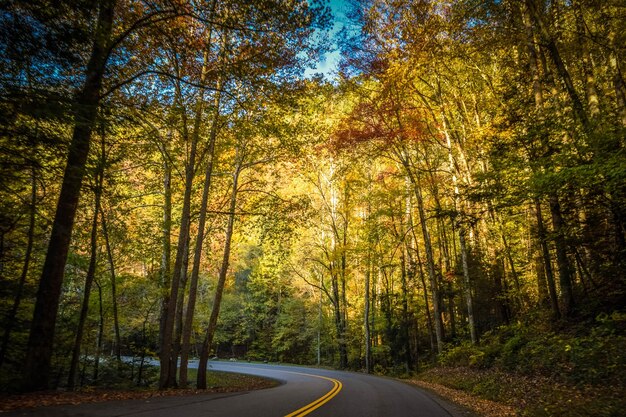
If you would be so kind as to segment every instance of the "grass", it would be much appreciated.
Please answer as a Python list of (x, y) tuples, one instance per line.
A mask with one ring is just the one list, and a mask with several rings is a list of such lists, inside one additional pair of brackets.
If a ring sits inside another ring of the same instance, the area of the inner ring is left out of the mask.
[(230, 392), (238, 392), (270, 388), (276, 386), (280, 383), (274, 380), (256, 376), (209, 370), (207, 372), (207, 390), (195, 390), (195, 382), (197, 374), (197, 369), (189, 369), (188, 373), (189, 389), (179, 389), (157, 390), (154, 385), (146, 387), (138, 387), (129, 383), (123, 385), (118, 382), (110, 385), (92, 386), (85, 386), (74, 392), (60, 391), (50, 391), (21, 394), (6, 394), (0, 395), (0, 413), (12, 410), (59, 405), (90, 403), (114, 400), (137, 400), (155, 397), (193, 395)]
[[(466, 367), (440, 367), (428, 370), (418, 376), (418, 384), (422, 383), (429, 388), (455, 400), (454, 391), (506, 406), (507, 412), (495, 412), (493, 407), (481, 405), (479, 401), (469, 402), (475, 411), (486, 416), (500, 417), (512, 415), (510, 410), (514, 410), (515, 415), (533, 417), (622, 417), (626, 408), (626, 396), (624, 396), (624, 387), (618, 386), (613, 387), (586, 385), (574, 385), (555, 381), (549, 378), (537, 376), (533, 377), (511, 373), (495, 369), (473, 369)], [(438, 387), (444, 387), (443, 393)], [(451, 389), (450, 393), (444, 390)]]
[(617, 417), (625, 415), (626, 401), (626, 314), (618, 312), (609, 315), (600, 315), (596, 319), (569, 326), (565, 332), (519, 324), (505, 326), (484, 335), (480, 345), (464, 344), (450, 348), (439, 357), (439, 365), (418, 375), (418, 383), (430, 385), (431, 389), (450, 390), (507, 406), (507, 413), (491, 414), (482, 410), (475, 410), (482, 414), (496, 417), (508, 415), (535, 417)]
[[(269, 388), (277, 386), (279, 382), (275, 380), (250, 375), (218, 371), (209, 370), (207, 372), (207, 390), (214, 392), (228, 392), (245, 391)], [(190, 385), (195, 386), (194, 382), (197, 377), (197, 369), (188, 369), (188, 380)]]

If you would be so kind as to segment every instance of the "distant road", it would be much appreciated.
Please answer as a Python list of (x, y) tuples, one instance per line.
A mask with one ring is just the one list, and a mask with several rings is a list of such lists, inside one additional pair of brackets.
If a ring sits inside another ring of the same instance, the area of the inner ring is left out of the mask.
[(410, 417), (459, 417), (463, 415), (458, 409), (439, 400), (414, 387), (395, 380), (357, 373), (289, 366), (213, 361), (209, 363), (214, 370), (243, 373), (278, 379), (282, 384), (274, 388), (240, 393), (212, 394), (178, 397), (161, 397), (144, 400), (128, 400), (66, 406), (57, 406), (3, 413), (3, 416), (77, 417), (81, 416), (100, 417), (263, 417), (301, 417), (307, 415), (314, 417)]

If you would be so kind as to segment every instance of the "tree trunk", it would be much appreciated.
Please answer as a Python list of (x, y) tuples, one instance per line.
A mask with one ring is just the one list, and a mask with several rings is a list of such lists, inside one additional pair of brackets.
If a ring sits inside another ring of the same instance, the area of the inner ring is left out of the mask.
[(339, 353), (339, 368), (344, 369), (347, 364), (347, 359), (346, 361), (347, 353), (344, 338), (344, 332), (343, 323), (341, 315), (341, 302), (338, 279), (334, 272), (331, 272), (331, 282), (333, 298), (333, 306), (335, 325), (337, 334)]
[(29, 391), (47, 389), (50, 378), (51, 361), (55, 327), (65, 267), (87, 158), (90, 146), (90, 140), (100, 102), (100, 92), (108, 57), (108, 45), (110, 40), (116, 0), (101, 0), (96, 25), (95, 38), (85, 75), (85, 81), (77, 97), (75, 107), (75, 122), (73, 134), (69, 147), (68, 156), (47, 251), (39, 285), (27, 348), (22, 385), (22, 390)]
[[(161, 341), (160, 364), (161, 362), (159, 385), (159, 389), (164, 389), (176, 385), (176, 378), (175, 369), (171, 369), (170, 363), (179, 359), (172, 357), (175, 350), (173, 345), (177, 302), (179, 294), (180, 280), (186, 246), (189, 234), (192, 186), (195, 175), (195, 170), (197, 147), (200, 135), (204, 105), (204, 90), (201, 89), (195, 108), (193, 130), (191, 136), (190, 152), (185, 168), (185, 188), (184, 192), (180, 231), (178, 239), (176, 256), (170, 288), (169, 299), (165, 308), (165, 317)], [(208, 75), (209, 53), (208, 48), (204, 53), (200, 84), (205, 84)]]
[(364, 297), (364, 322), (365, 354), (365, 368), (367, 374), (371, 373), (371, 345), (370, 324), (369, 320), (370, 314), (370, 288), (371, 266), (371, 255), (368, 248), (366, 260), (366, 266), (364, 288), (365, 292)]
[[(216, 90), (214, 99), (212, 117), (207, 154), (209, 160), (205, 172), (205, 177), (203, 187), (202, 199), (200, 209), (194, 256), (190, 282), (188, 305), (185, 314), (185, 319), (182, 330), (182, 339), (180, 351), (181, 361), (179, 373), (180, 386), (185, 389), (188, 384), (188, 361), (193, 323), (193, 318), (195, 310), (200, 264), (205, 233), (206, 215), (214, 161), (215, 145), (218, 128), (218, 121), (220, 110), (222, 79), (222, 75), (219, 75), (216, 84)], [(211, 1), (211, 16), (214, 15), (217, 0)], [(225, 51), (226, 39), (224, 35), (222, 47), (222, 51)], [(212, 29), (207, 38), (211, 43)]]
[(185, 388), (188, 383), (187, 379), (188, 361), (191, 334), (197, 294), (197, 289), (199, 273), (204, 237), (209, 193), (210, 189), (214, 158), (214, 154), (220, 110), (219, 108), (221, 99), (221, 78), (219, 78), (216, 87), (216, 95), (214, 100), (214, 104), (207, 156), (209, 160), (205, 171), (205, 175), (202, 198), (200, 209), (193, 265), (192, 269), (189, 296), (183, 332), (183, 337), (181, 349), (180, 382), (180, 387)]
[(428, 274), (430, 281), (431, 292), (433, 301), (435, 331), (438, 353), (443, 352), (443, 326), (441, 316), (441, 309), (439, 305), (439, 301), (440, 295), (436, 279), (434, 259), (430, 237), (427, 227), (421, 192), (417, 186), (415, 187), (421, 226), (423, 235), (427, 261)]
[(342, 332), (340, 336), (340, 365), (342, 369), (347, 367), (348, 363), (347, 348), (347, 293), (346, 289), (347, 275), (347, 246), (348, 224), (348, 214), (347, 216), (349, 198), (347, 184), (344, 184), (344, 216), (341, 252), (341, 268), (340, 272), (341, 284), (341, 301), (339, 305), (340, 307), (341, 330)]
[[(549, 51), (553, 57), (555, 59), (562, 64), (554, 43), (542, 22), (534, 4), (533, 0), (526, 0), (526, 7), (523, 12), (525, 19), (527, 42), (530, 58), (530, 65), (533, 76), (533, 88), (535, 92), (535, 105), (538, 111), (542, 111), (544, 105), (539, 74), (539, 63), (537, 59), (537, 52), (534, 45), (534, 33), (532, 24), (533, 20), (539, 27), (540, 32), (545, 41), (547, 40), (552, 43)], [(554, 318), (557, 319), (561, 317), (551, 260), (550, 254), (547, 242), (547, 233), (545, 228), (542, 214), (541, 203), (539, 197), (534, 197), (535, 212), (537, 219), (537, 231), (542, 253), (544, 264), (545, 277), (547, 282), (551, 305)], [(582, 113), (582, 118), (586, 119), (580, 103), (577, 112)], [(578, 101), (577, 96), (574, 91), (573, 99)], [(537, 155), (529, 155), (533, 158)]]
[(571, 267), (567, 255), (567, 246), (565, 238), (565, 226), (561, 211), (557, 195), (553, 193), (550, 197), (550, 209), (552, 217), (553, 229), (555, 236), (555, 243), (557, 258), (557, 263), (559, 274), (559, 282), (560, 286), (563, 311), (563, 315), (567, 317), (571, 315), (574, 305), (574, 301), (572, 284)]
[(609, 45), (609, 66), (612, 72), (612, 80), (615, 93), (615, 103), (618, 117), (622, 127), (626, 127), (626, 85), (622, 74), (617, 51), (618, 45), (616, 45), (616, 35), (615, 30), (611, 28), (608, 35)]
[(97, 280), (96, 279), (95, 283), (98, 289), (99, 311), (99, 324), (98, 329), (97, 344), (94, 362), (94, 368), (93, 377), (94, 383), (98, 384), (99, 372), (99, 365), (100, 355), (102, 350), (104, 330), (104, 321), (103, 300), (102, 289)]
[(176, 382), (175, 370), (170, 369), (172, 361), (178, 359), (172, 357), (174, 349), (173, 345), (174, 339), (174, 331), (176, 315), (176, 308), (179, 295), (179, 290), (184, 257), (186, 250), (186, 243), (188, 239), (191, 205), (191, 199), (192, 185), (194, 174), (194, 167), (197, 145), (197, 138), (192, 139), (190, 156), (186, 168), (186, 177), (181, 220), (180, 232), (178, 240), (177, 252), (170, 285), (169, 298), (165, 307), (164, 321), (160, 359), (161, 366), (160, 373), (159, 388), (163, 389), (175, 386)]
[(111, 290), (115, 339), (115, 353), (118, 364), (118, 368), (121, 364), (121, 339), (119, 323), (119, 319), (117, 297), (117, 280), (113, 256), (109, 236), (106, 219), (104, 212), (101, 207), (100, 213), (102, 225), (103, 235), (105, 242), (111, 277)]
[(437, 276), (435, 270), (435, 264), (430, 234), (428, 228), (421, 189), (417, 173), (413, 171), (412, 162), (406, 150), (398, 147), (395, 152), (412, 184), (417, 203), (419, 217), (426, 255), (426, 263), (430, 284), (433, 304), (434, 324), (437, 347), (437, 353), (443, 352), (443, 334), (444, 330), (442, 321), (440, 301), (441, 296), (437, 281)]
[[(188, 267), (190, 250), (190, 246), (189, 248), (191, 237), (189, 233), (185, 248), (185, 253), (183, 258), (183, 262), (180, 274), (179, 296), (177, 300), (174, 335), (174, 340), (172, 346), (172, 351), (170, 363), (170, 375), (175, 377), (178, 373), (178, 360), (181, 349), (182, 336), (183, 332), (183, 321), (185, 300), (185, 296), (188, 278)], [(176, 380), (174, 379), (171, 384), (176, 385)]]
[(4, 332), (2, 340), (2, 345), (0, 349), (0, 368), (2, 367), (9, 344), (11, 331), (16, 320), (17, 314), (21, 303), (23, 292), (28, 275), (34, 240), (36, 212), (37, 186), (34, 167), (31, 173), (31, 200), (29, 206), (29, 222), (27, 243), (22, 270), (18, 282), (18, 286), (10, 312), (8, 313), (5, 321)]
[(163, 296), (161, 303), (160, 319), (159, 346), (163, 346), (164, 329), (167, 307), (170, 301), (169, 290), (171, 283), (171, 251), (172, 201), (171, 178), (172, 168), (164, 152), (164, 164), (163, 190), (164, 198), (162, 232), (162, 251), (160, 273), (160, 286)]
[(95, 196), (94, 211), (90, 241), (90, 259), (86, 277), (82, 304), (76, 334), (71, 360), (67, 386), (70, 391), (75, 388), (75, 380), (78, 367), (81, 347), (84, 328), (88, 313), (91, 290), (96, 271), (97, 255), (97, 245), (98, 217), (100, 210), (100, 203), (102, 188), (103, 176), (100, 170), (96, 174), (96, 184), (94, 192)]
[(465, 238), (465, 226), (461, 223), (464, 222), (464, 210), (460, 208), (459, 195), (458, 179), (456, 174), (457, 170), (452, 149), (452, 142), (450, 137), (446, 115), (442, 109), (442, 116), (444, 135), (446, 142), (448, 153), (448, 161), (451, 174), (454, 191), (454, 208), (458, 213), (461, 218), (458, 226), (459, 242), (461, 254), (461, 261), (464, 281), (464, 294), (466, 303), (468, 318), (468, 324), (470, 332), (470, 337), (472, 344), (476, 344), (478, 340), (473, 309), (473, 300), (471, 288), (471, 282), (469, 273), (467, 244)]
[(593, 63), (588, 49), (586, 32), (584, 19), (579, 1), (572, 1), (575, 16), (577, 37), (580, 48), (581, 60), (584, 74), (587, 105), (592, 120), (596, 119), (600, 114), (599, 101), (595, 78), (593, 71)]
[(197, 389), (206, 389), (206, 374), (208, 358), (210, 349), (216, 329), (226, 277), (228, 271), (231, 243), (234, 226), (239, 177), (242, 167), (240, 162), (233, 176), (233, 190), (231, 196), (229, 211), (229, 217), (227, 226), (222, 264), (220, 270), (213, 304), (211, 314), (203, 343), (199, 361), (197, 379)]
[(478, 341), (473, 308), (473, 299), (471, 289), (467, 252), (467, 247), (465, 237), (465, 231), (463, 227), (459, 228), (459, 233), (461, 256), (462, 265), (464, 281), (464, 293), (466, 301), (471, 342), (475, 345)]
[(401, 276), (401, 297), (402, 317), (400, 333), (401, 332), (403, 351), (404, 349), (403, 356), (406, 372), (408, 373), (413, 370), (413, 365), (409, 331), (410, 326), (409, 321), (408, 296), (407, 281), (407, 261), (403, 250), (401, 257), (401, 263), (402, 267)]
[[(544, 259), (542, 255), (542, 248), (539, 239), (536, 210), (534, 202), (529, 206), (530, 216), (528, 219), (530, 231), (530, 240), (528, 258), (533, 260), (533, 267), (536, 277), (536, 281), (539, 305), (547, 307), (550, 303), (550, 300), (545, 268)], [(531, 221), (534, 216), (535, 222)]]
[(433, 323), (432, 317), (431, 317), (429, 301), (427, 286), (425, 280), (425, 276), (423, 268), (423, 264), (416, 244), (415, 252), (417, 260), (417, 264), (419, 268), (419, 275), (423, 290), (423, 294), (425, 306), (425, 310), (427, 321), (428, 330), (431, 349), (434, 352), (436, 348), (436, 343), (434, 334)]
[(527, 9), (535, 22), (539, 31), (539, 34), (548, 51), (550, 57), (564, 86), (567, 93), (570, 98), (576, 116), (584, 127), (586, 131), (589, 131), (589, 121), (581, 101), (575, 89), (573, 82), (565, 64), (562, 59), (555, 41), (552, 35), (549, 31), (544, 21), (540, 11), (537, 7), (534, 0), (526, 0)]
[(557, 319), (561, 317), (561, 316), (555, 282), (547, 240), (547, 235), (544, 224), (540, 200), (535, 197), (534, 200), (535, 208), (535, 212), (537, 219), (537, 227), (538, 237), (541, 247), (544, 264), (545, 275), (548, 286), (548, 288), (553, 315)]

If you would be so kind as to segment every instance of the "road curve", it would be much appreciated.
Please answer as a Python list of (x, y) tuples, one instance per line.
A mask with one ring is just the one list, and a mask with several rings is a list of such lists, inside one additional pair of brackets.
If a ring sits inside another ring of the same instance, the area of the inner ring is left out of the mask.
[(129, 400), (67, 406), (56, 406), (2, 413), (7, 417), (77, 417), (81, 416), (100, 417), (300, 417), (307, 415), (313, 417), (406, 417), (410, 416), (429, 417), (459, 417), (463, 414), (456, 407), (442, 402), (414, 387), (395, 380), (357, 373), (278, 365), (252, 364), (237, 362), (210, 362), (211, 369), (243, 373), (273, 378), (283, 383), (275, 388), (239, 393), (198, 395), (194, 396), (153, 398), (148, 400)]

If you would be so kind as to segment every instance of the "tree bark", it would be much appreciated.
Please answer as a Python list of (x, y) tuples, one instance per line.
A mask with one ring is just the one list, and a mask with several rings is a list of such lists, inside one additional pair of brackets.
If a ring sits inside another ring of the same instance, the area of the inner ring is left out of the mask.
[[(180, 280), (179, 295), (176, 306), (176, 311), (174, 335), (174, 340), (172, 346), (172, 352), (170, 362), (170, 375), (175, 377), (178, 373), (178, 365), (181, 348), (183, 329), (183, 321), (186, 289), (188, 280), (188, 269), (190, 250), (191, 236), (188, 234), (180, 275)], [(176, 386), (176, 381), (175, 379), (171, 382)]]
[(39, 285), (27, 348), (22, 384), (22, 390), (29, 391), (47, 389), (50, 378), (51, 362), (55, 327), (65, 267), (87, 158), (89, 152), (91, 136), (101, 98), (100, 93), (109, 52), (108, 48), (112, 30), (116, 0), (101, 0), (96, 24), (95, 39), (86, 70), (84, 83), (77, 97), (75, 107), (75, 124), (71, 142), (69, 146), (67, 163), (65, 169), (48, 247)]
[(339, 280), (335, 271), (331, 271), (331, 281), (333, 300), (333, 306), (335, 325), (337, 333), (339, 353), (339, 368), (344, 370), (347, 365), (347, 349), (344, 338), (345, 334), (344, 323), (342, 318), (341, 303), (341, 297), (339, 289)]
[(4, 328), (4, 332), (2, 340), (2, 345), (0, 349), (0, 369), (2, 366), (6, 356), (6, 352), (9, 346), (11, 332), (16, 319), (17, 315), (22, 299), (24, 289), (29, 270), (33, 247), (35, 230), (37, 189), (37, 185), (34, 168), (32, 168), (31, 177), (31, 196), (29, 207), (29, 222), (27, 243), (24, 257), (24, 261), (21, 274), (18, 282), (18, 286), (11, 309), (6, 318)]
[(118, 366), (121, 365), (121, 339), (119, 323), (119, 318), (117, 298), (117, 278), (115, 270), (115, 266), (109, 236), (105, 214), (101, 207), (100, 211), (103, 234), (109, 264), (111, 279), (111, 290), (115, 339), (115, 354), (118, 362)]
[(562, 309), (563, 316), (571, 316), (574, 306), (574, 299), (573, 292), (571, 266), (567, 256), (567, 246), (565, 238), (565, 224), (562, 215), (558, 198), (555, 193), (550, 196), (550, 209), (552, 217), (553, 229), (555, 236), (555, 245), (557, 257), (557, 263), (559, 274), (559, 282), (561, 291)]
[(170, 301), (169, 290), (171, 283), (171, 253), (172, 201), (171, 178), (172, 169), (165, 152), (163, 153), (164, 161), (163, 193), (164, 195), (162, 233), (162, 251), (160, 271), (160, 286), (162, 293), (160, 317), (159, 346), (163, 346), (164, 329), (167, 307)]
[(99, 364), (100, 356), (102, 349), (104, 330), (104, 321), (103, 300), (102, 289), (96, 279), (95, 283), (98, 289), (99, 311), (99, 324), (98, 329), (97, 344), (94, 362), (93, 380), (97, 385), (99, 376)]
[(537, 222), (537, 228), (538, 238), (541, 248), (544, 264), (545, 277), (548, 285), (548, 290), (550, 298), (550, 302), (554, 318), (558, 320), (561, 316), (555, 282), (547, 240), (547, 234), (545, 228), (542, 212), (541, 205), (539, 198), (535, 197), (534, 199), (535, 211)]
[(608, 35), (609, 45), (609, 66), (612, 72), (612, 80), (615, 93), (615, 101), (619, 122), (622, 127), (626, 127), (626, 85), (622, 74), (617, 50), (615, 29), (611, 28)]
[(471, 288), (471, 282), (469, 273), (467, 244), (465, 238), (465, 226), (461, 223), (463, 222), (464, 210), (460, 208), (459, 195), (459, 190), (456, 165), (452, 149), (452, 143), (448, 128), (447, 117), (442, 109), (442, 116), (444, 135), (446, 142), (448, 153), (448, 161), (451, 174), (454, 191), (454, 209), (458, 212), (457, 215), (461, 217), (458, 227), (459, 240), (461, 255), (461, 262), (462, 266), (464, 287), (463, 286), (467, 310), (468, 318), (468, 324), (470, 332), (470, 337), (472, 344), (476, 344), (478, 340), (473, 309), (473, 300)]
[(536, 24), (542, 41), (547, 49), (550, 57), (564, 86), (567, 93), (570, 98), (576, 116), (584, 127), (586, 131), (590, 130), (589, 120), (581, 101), (577, 93), (567, 67), (563, 61), (555, 41), (552, 35), (549, 31), (540, 12), (537, 7), (534, 0), (525, 0), (528, 10)]
[(431, 292), (433, 301), (435, 331), (438, 353), (443, 352), (443, 325), (441, 317), (441, 309), (439, 303), (440, 293), (437, 284), (434, 259), (430, 237), (427, 225), (423, 201), (420, 188), (417, 184), (414, 184), (418, 207), (418, 211), (420, 218), (420, 223), (423, 235), (427, 261), (427, 268), (430, 281)]
[(367, 374), (371, 373), (371, 343), (370, 324), (369, 320), (370, 314), (370, 288), (371, 266), (371, 255), (368, 247), (368, 251), (366, 259), (366, 266), (364, 288), (365, 292), (364, 297), (364, 319), (365, 357), (365, 368)]
[(97, 245), (98, 217), (100, 210), (100, 203), (103, 180), (102, 172), (99, 170), (96, 174), (96, 184), (94, 192), (95, 196), (94, 209), (94, 214), (92, 222), (92, 227), (90, 239), (90, 259), (85, 282), (83, 298), (72, 355), (68, 379), (68, 390), (74, 390), (75, 386), (76, 373), (78, 367), (81, 347), (85, 324), (88, 314), (89, 302), (93, 281), (95, 276), (97, 259)]
[(402, 317), (400, 333), (401, 332), (405, 368), (407, 373), (413, 370), (413, 364), (412, 355), (409, 332), (410, 325), (409, 322), (408, 296), (407, 279), (407, 260), (403, 249), (401, 256), (401, 264), (402, 268), (401, 273), (401, 297)]
[(217, 83), (211, 127), (207, 155), (209, 159), (205, 172), (202, 199), (200, 209), (193, 265), (190, 282), (189, 297), (185, 319), (181, 349), (181, 362), (179, 375), (180, 385), (184, 389), (187, 385), (188, 358), (190, 347), (190, 341), (197, 294), (197, 290), (200, 264), (205, 233), (207, 208), (213, 168), (215, 146), (218, 128), (218, 122), (220, 111), (219, 109), (221, 98), (220, 92), (221, 88), (221, 77)]
[(229, 217), (226, 232), (223, 257), (215, 293), (211, 314), (203, 343), (199, 361), (197, 379), (197, 389), (206, 389), (206, 372), (209, 353), (217, 325), (217, 322), (220, 310), (222, 297), (229, 265), (230, 249), (234, 226), (238, 187), (239, 176), (242, 168), (240, 161), (233, 176), (233, 190), (231, 196), (229, 211)]
[(430, 236), (427, 225), (423, 199), (420, 186), (413, 172), (408, 159), (408, 155), (403, 155), (400, 150), (399, 155), (413, 186), (413, 190), (415, 194), (418, 207), (418, 211), (426, 254), (426, 261), (428, 274), (429, 278), (433, 303), (434, 323), (438, 354), (443, 351), (443, 325), (441, 315), (440, 296), (435, 269), (435, 264)]
[[(201, 90), (195, 108), (193, 130), (191, 134), (190, 152), (185, 168), (185, 189), (183, 199), (180, 230), (174, 267), (170, 286), (169, 299), (165, 307), (165, 315), (160, 356), (161, 369), (160, 367), (159, 389), (163, 389), (177, 385), (175, 371), (169, 364), (179, 359), (172, 357), (175, 350), (174, 343), (174, 331), (176, 316), (176, 309), (179, 292), (180, 280), (186, 243), (189, 235), (191, 204), (191, 197), (195, 170), (197, 147), (199, 141), (204, 105), (204, 90)], [(200, 84), (205, 84), (207, 77), (210, 56), (208, 46), (204, 53), (202, 70), (200, 78)]]
[[(526, 7), (523, 12), (525, 19), (527, 42), (530, 58), (531, 73), (533, 74), (533, 88), (535, 92), (535, 105), (537, 110), (541, 112), (544, 106), (543, 97), (540, 93), (542, 88), (539, 73), (539, 63), (537, 60), (537, 53), (534, 42), (533, 20), (539, 27), (540, 33), (546, 42), (551, 43), (549, 50), (554, 59), (562, 64), (555, 45), (543, 23), (534, 4), (534, 0), (526, 0)], [(535, 214), (537, 219), (537, 232), (544, 262), (545, 277), (547, 282), (553, 316), (556, 320), (561, 317), (561, 312), (559, 306), (550, 254), (547, 241), (547, 234), (544, 223), (542, 213), (540, 197), (534, 197)], [(578, 99), (579, 107), (576, 111), (582, 113), (583, 121), (586, 117), (582, 109), (582, 105)], [(574, 90), (573, 100), (576, 104), (577, 96)], [(544, 138), (543, 138), (544, 146), (549, 147)], [(532, 159), (536, 155), (530, 155)]]
[(594, 74), (593, 71), (593, 64), (587, 43), (586, 29), (581, 7), (580, 2), (577, 0), (572, 2), (574, 11), (576, 26), (577, 37), (580, 48), (581, 60), (584, 74), (587, 105), (591, 119), (594, 120), (600, 115), (599, 101), (599, 97)]
[[(425, 309), (431, 349), (434, 352), (436, 348), (436, 342), (434, 334), (434, 330), (433, 321), (431, 316), (430, 309), (427, 285), (426, 286), (425, 275), (423, 269), (423, 264), (420, 256), (418, 248), (416, 244), (415, 251), (417, 260), (417, 264), (419, 268), (419, 273), (421, 284), (422, 284)], [(418, 238), (415, 238), (416, 243)]]

